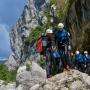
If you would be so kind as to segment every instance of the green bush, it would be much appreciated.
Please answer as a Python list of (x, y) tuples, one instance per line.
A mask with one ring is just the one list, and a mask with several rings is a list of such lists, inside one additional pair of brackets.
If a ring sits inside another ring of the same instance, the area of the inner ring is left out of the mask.
[(26, 64), (26, 69), (27, 71), (31, 71), (31, 64)]
[(0, 80), (3, 80), (7, 82), (12, 82), (16, 80), (16, 71), (8, 71), (8, 69), (5, 65), (1, 64), (0, 65)]
[(43, 69), (45, 66), (45, 61), (41, 59), (37, 61), (37, 65), (38, 63)]
[(33, 29), (31, 33), (30, 32), (29, 37), (26, 38), (25, 42), (29, 42), (29, 43), (32, 47), (33, 45), (40, 37), (41, 33), (45, 33), (45, 30), (50, 26), (47, 24), (40, 26), (35, 29)]

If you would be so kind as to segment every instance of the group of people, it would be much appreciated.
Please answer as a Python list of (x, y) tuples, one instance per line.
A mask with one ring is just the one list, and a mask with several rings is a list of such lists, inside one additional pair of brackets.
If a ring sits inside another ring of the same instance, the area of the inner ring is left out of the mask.
[[(82, 54), (78, 51), (76, 51), (74, 55), (72, 52), (72, 50), (70, 40), (70, 33), (66, 31), (65, 27), (63, 23), (59, 23), (58, 25), (58, 20), (56, 12), (56, 6), (54, 4), (51, 6), (51, 10), (50, 14), (52, 18), (51, 21), (51, 27), (48, 29), (47, 29), (45, 33), (42, 33), (40, 38), (38, 39), (37, 44), (37, 50), (42, 56), (43, 60), (45, 60), (45, 66), (47, 74), (47, 78), (51, 77), (51, 76), (59, 73), (64, 71), (65, 70), (70, 70), (70, 68), (73, 69), (77, 69), (83, 72), (85, 72), (90, 73), (88, 66), (89, 68), (90, 66), (90, 56), (85, 53), (89, 53), (86, 51), (85, 50), (84, 54)], [(55, 28), (54, 28), (54, 24), (59, 27)]]
[(43, 60), (45, 60), (45, 65), (47, 74), (47, 78), (51, 77), (51, 76), (59, 73), (64, 71), (65, 70), (76, 69), (82, 71), (80, 72), (85, 72), (89, 74), (90, 74), (90, 57), (88, 53), (88, 51), (83, 51), (85, 52), (81, 53), (77, 50), (74, 55), (74, 53), (72, 53), (72, 52), (69, 36), (68, 32), (65, 30), (64, 25), (63, 23), (59, 23), (58, 26), (57, 30), (50, 27), (51, 28), (47, 29), (45, 34), (42, 34), (37, 43), (37, 49), (39, 53), (43, 56)]
[(90, 54), (89, 56), (88, 51), (81, 52), (77, 50), (74, 55), (74, 53), (71, 53), (71, 60), (72, 64), (71, 62), (71, 67), (74, 69), (76, 69), (82, 72), (86, 73), (90, 75)]
[(50, 27), (51, 28), (47, 29), (45, 34), (42, 34), (37, 43), (37, 49), (40, 54), (44, 56), (43, 57), (45, 60), (46, 65), (47, 77), (49, 77), (58, 73), (62, 72), (64, 68), (65, 69), (66, 69), (68, 70), (70, 66), (69, 57), (70, 59), (69, 55), (70, 57), (70, 52), (71, 48), (70, 44), (69, 35), (67, 31), (65, 30), (64, 25), (63, 23), (59, 23), (58, 26), (57, 30)]

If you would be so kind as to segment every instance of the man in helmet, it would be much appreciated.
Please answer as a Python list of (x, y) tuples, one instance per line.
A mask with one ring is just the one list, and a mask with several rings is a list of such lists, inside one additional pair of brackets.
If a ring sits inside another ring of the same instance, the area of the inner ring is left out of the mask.
[[(51, 55), (51, 57), (49, 61), (51, 60), (51, 67), (52, 65), (51, 69), (57, 70), (56, 71), (55, 73), (52, 72), (52, 74), (55, 74), (60, 73), (62, 70), (61, 66), (62, 68), (62, 63), (60, 57), (61, 59), (61, 54), (57, 48), (55, 41), (55, 32), (54, 34), (52, 28), (50, 28), (46, 30), (46, 34), (48, 38), (48, 42), (49, 40), (48, 45), (48, 49)], [(54, 68), (52, 68), (52, 67), (53, 67)]]
[(67, 60), (68, 55), (68, 51), (69, 41), (69, 37), (68, 32), (66, 32), (64, 28), (64, 24), (63, 23), (59, 23), (58, 25), (58, 29), (59, 29), (57, 33), (55, 35), (55, 40), (59, 50), (62, 52), (62, 62), (65, 69), (67, 69), (67, 68), (69, 65), (70, 64), (68, 58)]
[(76, 54), (75, 57), (75, 64), (78, 70), (79, 70), (83, 72), (85, 71), (85, 62), (84, 57), (78, 50), (74, 53)]
[(90, 54), (89, 56), (88, 51), (84, 51), (84, 57), (86, 64), (86, 68), (90, 67)]
[(46, 66), (47, 78), (50, 78), (52, 74), (52, 67), (51, 54), (51, 49), (53, 41), (52, 39), (53, 35), (53, 31), (52, 28), (50, 28), (46, 30), (46, 35), (48, 42), (45, 55), (46, 59), (45, 64), (46, 62)]

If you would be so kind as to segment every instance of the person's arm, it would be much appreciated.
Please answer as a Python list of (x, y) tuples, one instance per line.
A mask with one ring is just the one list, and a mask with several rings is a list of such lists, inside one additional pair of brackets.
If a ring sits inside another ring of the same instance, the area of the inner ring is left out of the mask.
[(66, 32), (67, 42), (68, 45), (70, 45), (70, 42), (68, 32)]

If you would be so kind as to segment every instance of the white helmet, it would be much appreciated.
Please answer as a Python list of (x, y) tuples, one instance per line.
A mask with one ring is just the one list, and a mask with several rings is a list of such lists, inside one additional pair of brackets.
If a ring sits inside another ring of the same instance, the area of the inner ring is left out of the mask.
[(88, 54), (88, 51), (84, 51), (84, 54)]
[(64, 28), (64, 24), (63, 23), (59, 23), (58, 26), (58, 28)]
[(47, 29), (46, 31), (46, 35), (48, 33), (52, 34), (53, 33), (52, 29)]
[(77, 51), (74, 53), (78, 54), (81, 52)]

